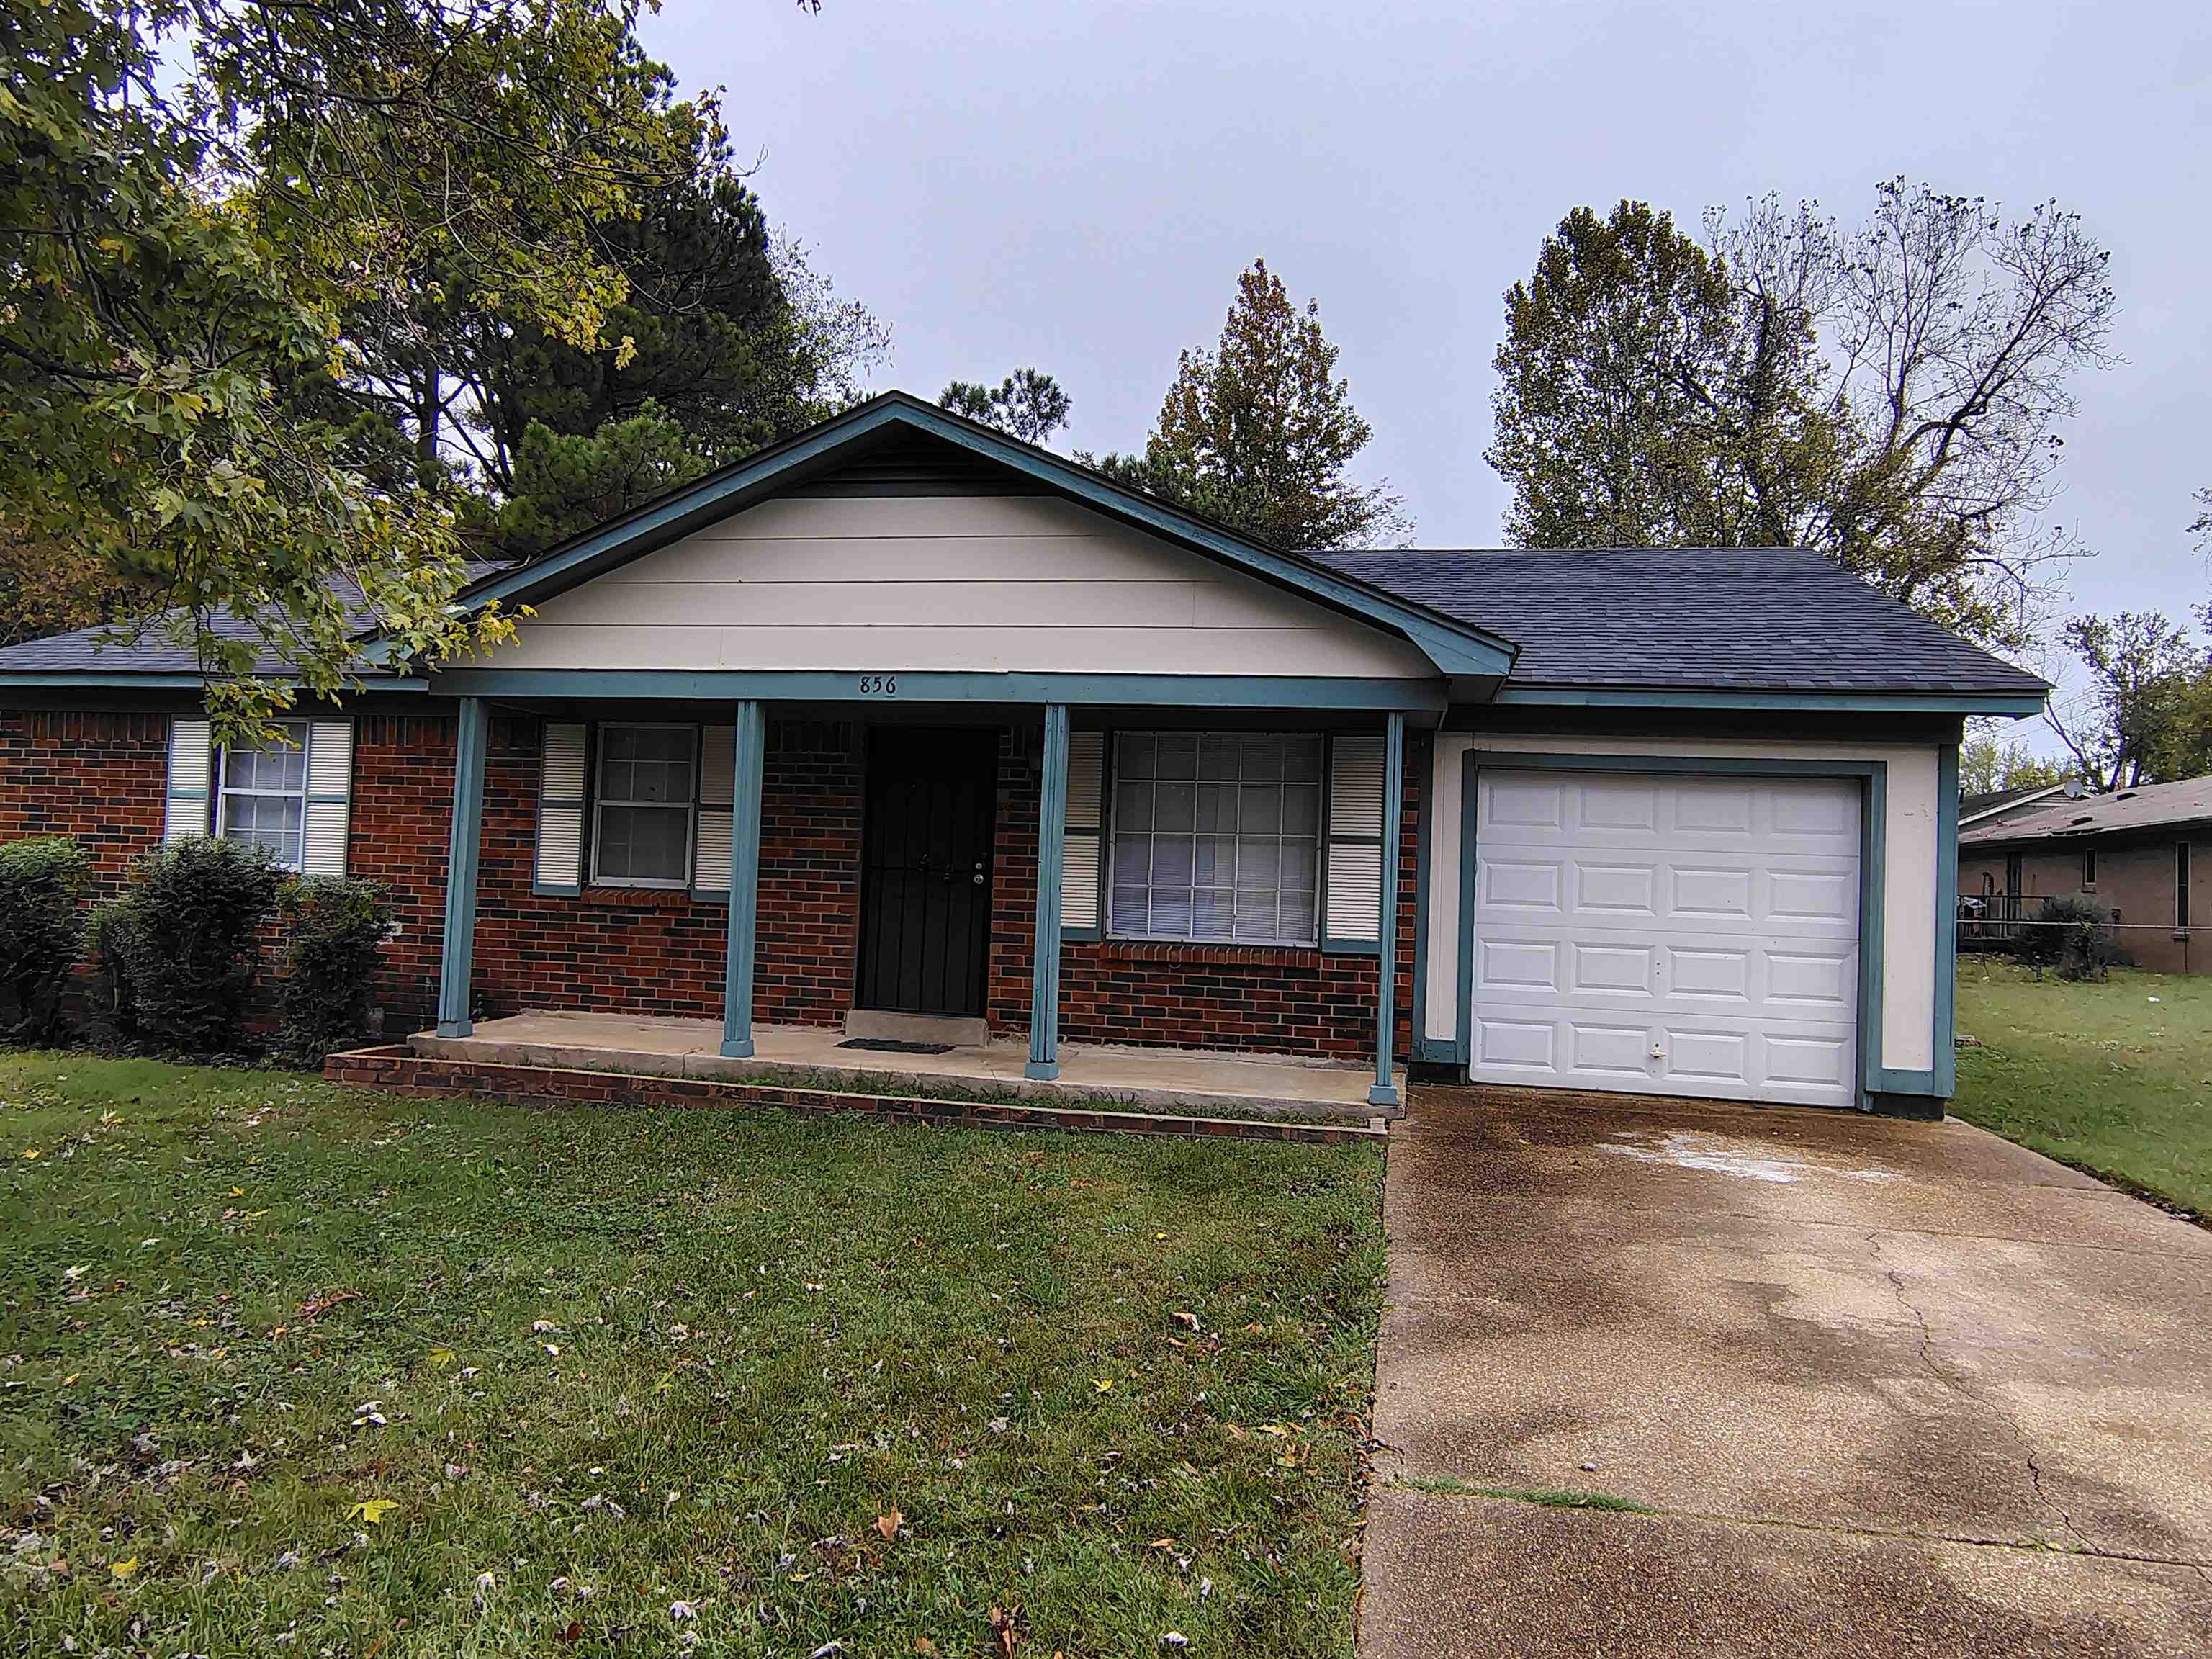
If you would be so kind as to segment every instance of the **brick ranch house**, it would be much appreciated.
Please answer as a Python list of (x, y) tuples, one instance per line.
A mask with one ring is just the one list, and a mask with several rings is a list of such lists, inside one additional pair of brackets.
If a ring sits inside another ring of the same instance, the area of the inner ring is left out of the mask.
[(708, 1021), (723, 1057), (768, 1054), (775, 1032), (884, 1030), (1026, 1049), (1015, 1077), (1053, 1079), (1067, 1052), (1136, 1045), (1333, 1064), (1388, 1112), (1407, 1062), (1479, 1081), (1922, 1111), (1950, 1094), (1957, 747), (1965, 715), (2033, 714), (2048, 690), (1804, 551), (1280, 551), (1122, 488), (1065, 459), (892, 392), (467, 589), (463, 601), (535, 608), (516, 641), (488, 659), (383, 667), (342, 705), (301, 708), (289, 750), (215, 751), (191, 665), (159, 648), (102, 650), (89, 632), (0, 650), (0, 837), (67, 831), (88, 844), (107, 880), (160, 840), (210, 833), (260, 840), (291, 864), (386, 883), (400, 908), (380, 992), (387, 1018), (431, 1043), (532, 1009)]
[(2135, 786), (2095, 795), (2063, 786), (2036, 791), (1962, 816), (1959, 841), (1959, 886), (1971, 927), (2004, 938), (2011, 923), (2033, 916), (2044, 898), (2080, 895), (2111, 914), (2116, 941), (2139, 967), (2162, 973), (2212, 972), (2212, 949), (2191, 933), (2198, 901), (2212, 890), (2212, 776), (2163, 784)]

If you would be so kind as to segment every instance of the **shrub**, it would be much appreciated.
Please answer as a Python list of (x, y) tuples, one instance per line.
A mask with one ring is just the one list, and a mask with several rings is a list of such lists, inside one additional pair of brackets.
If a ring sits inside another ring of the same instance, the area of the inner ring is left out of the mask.
[(258, 930), (271, 914), (287, 876), (260, 847), (202, 837), (164, 848), (135, 860), (118, 915), (103, 915), (95, 921), (103, 955), (113, 957), (122, 1024), (158, 1048), (196, 1054), (233, 1053), (241, 1045), (244, 1012), (258, 964)]
[(368, 882), (308, 877), (287, 886), (281, 899), (288, 934), (286, 976), (280, 991), (282, 1024), (279, 1046), (287, 1057), (304, 1065), (319, 1065), (325, 1055), (362, 1033), (379, 962), (378, 951), (393, 923), (392, 902), (386, 889)]
[(15, 998), (18, 1020), (13, 1034), (19, 1041), (46, 1036), (52, 1030), (79, 944), (78, 903), (92, 874), (88, 857), (75, 840), (66, 836), (41, 836), (0, 847), (0, 985)]
[(95, 966), (107, 1006), (104, 1010), (118, 1036), (128, 1037), (135, 1032), (128, 974), (128, 942), (131, 927), (131, 908), (126, 900), (119, 896), (94, 906), (87, 918), (82, 952)]
[(2108, 912), (2094, 899), (2080, 894), (2045, 898), (2027, 930), (2021, 954), (2040, 973), (2049, 966), (2063, 980), (2078, 981), (2105, 978), (2116, 956)]

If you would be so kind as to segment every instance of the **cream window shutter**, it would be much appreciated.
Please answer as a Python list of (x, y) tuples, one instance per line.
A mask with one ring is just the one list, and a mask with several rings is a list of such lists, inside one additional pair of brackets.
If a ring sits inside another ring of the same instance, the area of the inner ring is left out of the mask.
[(178, 719), (171, 722), (163, 842), (171, 842), (206, 836), (210, 830), (213, 769), (210, 722), (206, 719)]
[(309, 726), (306, 761), (307, 784), (301, 872), (305, 875), (340, 878), (346, 874), (354, 730), (349, 720), (318, 720)]
[(1062, 873), (1061, 919), (1063, 933), (1095, 934), (1101, 927), (1102, 823), (1105, 733), (1096, 731), (1071, 732), (1068, 741)]
[(734, 726), (708, 726), (702, 729), (693, 881), (694, 894), (703, 897), (718, 896), (726, 902), (731, 880), (732, 830), (734, 775)]
[(586, 776), (587, 728), (581, 723), (547, 722), (542, 726), (538, 819), (533, 890), (542, 895), (575, 896), (580, 892)]
[(1329, 810), (1325, 946), (1334, 948), (1379, 949), (1385, 741), (1382, 735), (1353, 734), (1333, 737), (1330, 746)]

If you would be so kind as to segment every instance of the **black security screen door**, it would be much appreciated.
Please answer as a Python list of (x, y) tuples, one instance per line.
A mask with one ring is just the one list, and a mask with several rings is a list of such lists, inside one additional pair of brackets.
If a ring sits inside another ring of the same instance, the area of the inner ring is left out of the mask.
[(997, 734), (989, 731), (888, 726), (872, 732), (865, 806), (860, 951), (856, 1001), (863, 1008), (974, 1017), (984, 1012), (995, 790)]

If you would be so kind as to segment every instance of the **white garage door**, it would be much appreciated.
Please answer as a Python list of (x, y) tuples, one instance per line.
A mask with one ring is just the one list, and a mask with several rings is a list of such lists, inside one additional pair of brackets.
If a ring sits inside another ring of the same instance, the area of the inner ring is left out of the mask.
[(1861, 788), (1850, 780), (1485, 770), (1479, 777), (1470, 1067), (1476, 1081), (1825, 1104), (1855, 1104)]

